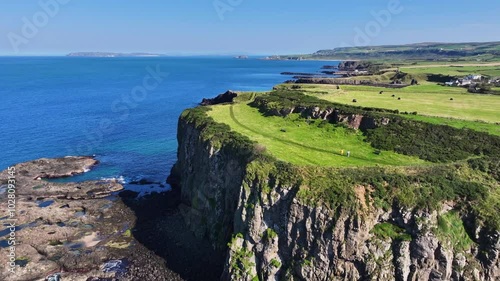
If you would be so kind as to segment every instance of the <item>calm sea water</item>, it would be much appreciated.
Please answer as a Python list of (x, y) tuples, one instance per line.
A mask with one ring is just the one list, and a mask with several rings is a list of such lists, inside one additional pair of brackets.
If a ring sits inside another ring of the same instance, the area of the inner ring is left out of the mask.
[[(90, 172), (76, 178), (82, 180), (108, 178), (119, 178), (129, 181), (143, 177), (163, 183), (176, 159), (176, 130), (178, 117), (183, 109), (194, 106), (204, 97), (212, 97), (229, 89), (241, 91), (265, 91), (290, 78), (279, 74), (284, 71), (297, 72), (317, 72), (327, 62), (311, 61), (266, 61), (254, 59), (238, 60), (231, 58), (77, 58), (55, 57), (0, 57), (0, 143), (1, 147), (0, 170), (19, 162), (45, 157), (60, 157), (70, 155), (95, 155), (102, 163)], [(163, 73), (159, 76), (149, 74), (158, 70)]]

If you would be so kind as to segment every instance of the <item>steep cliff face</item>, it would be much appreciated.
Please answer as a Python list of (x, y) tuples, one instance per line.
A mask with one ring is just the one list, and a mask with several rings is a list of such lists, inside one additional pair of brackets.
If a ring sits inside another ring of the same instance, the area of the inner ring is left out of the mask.
[[(356, 212), (346, 209), (336, 212), (322, 206), (312, 207), (301, 203), (293, 188), (282, 187), (262, 196), (255, 194), (259, 199), (251, 201), (252, 196), (243, 190), (240, 201), (241, 216), (235, 217), (235, 231), (246, 234), (235, 238), (231, 246), (230, 254), (226, 268), (231, 280), (251, 280), (253, 276), (257, 276), (262, 280), (431, 280), (496, 280), (500, 277), (499, 250), (499, 239), (498, 234), (477, 233), (477, 240), (484, 244), (471, 243), (469, 248), (462, 248), (453, 241), (439, 238), (432, 230), (438, 227), (438, 218), (451, 211), (449, 206), (443, 206), (442, 211), (429, 213), (395, 208), (385, 211), (363, 203), (365, 188), (359, 186), (359, 206), (364, 206)], [(407, 234), (401, 235), (380, 235), (375, 230), (383, 226), (393, 227)], [(242, 248), (249, 252), (246, 271), (241, 271), (241, 256)], [(260, 202), (251, 210), (245, 209), (249, 201)], [(486, 249), (490, 252), (483, 257), (480, 249)]]
[(383, 207), (372, 197), (373, 187), (368, 185), (352, 186), (351, 201), (347, 201), (341, 196), (308, 200), (308, 191), (314, 189), (313, 184), (298, 177), (288, 176), (286, 169), (271, 163), (235, 154), (236, 147), (214, 142), (202, 134), (205, 128), (181, 116), (178, 133), (179, 143), (178, 161), (173, 171), (180, 181), (183, 203), (181, 209), (188, 225), (200, 237), (208, 237), (216, 248), (229, 247), (222, 280), (446, 280), (498, 280), (500, 276), (500, 233), (480, 227), (473, 213), (462, 210), (458, 212), (454, 202), (441, 202), (437, 210), (427, 211), (416, 208), (404, 208), (395, 203)]
[(241, 184), (245, 174), (245, 166), (240, 159), (235, 158), (233, 154), (225, 147), (216, 148), (210, 141), (204, 141), (198, 129), (181, 118), (178, 127), (178, 138), (179, 142), (178, 155), (178, 161), (174, 168), (174, 174), (179, 179), (182, 190), (182, 203), (180, 208), (188, 225), (198, 237), (207, 237), (212, 241), (214, 247), (224, 247), (232, 233), (232, 228), (234, 213), (237, 207)]

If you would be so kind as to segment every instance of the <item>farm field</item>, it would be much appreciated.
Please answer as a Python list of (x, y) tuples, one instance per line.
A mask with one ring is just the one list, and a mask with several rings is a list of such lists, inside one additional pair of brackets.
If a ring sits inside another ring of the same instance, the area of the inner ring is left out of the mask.
[(452, 65), (454, 64), (446, 65), (431, 65), (423, 66), (425, 65), (413, 66), (403, 66), (399, 69), (404, 72), (412, 75), (419, 74), (439, 74), (453, 76), (465, 76), (469, 74), (480, 74), (495, 77), (500, 75), (500, 63), (491, 63), (493, 64), (477, 65), (479, 64), (469, 65)]
[(421, 121), (434, 124), (442, 124), (461, 129), (464, 128), (484, 132), (494, 135), (500, 136), (500, 125), (498, 124), (484, 122), (470, 121), (451, 118), (436, 117), (420, 115), (408, 115), (401, 115), (410, 119)]
[(317, 96), (318, 98), (333, 102), (366, 107), (386, 108), (403, 112), (416, 112), (420, 115), (453, 118), (472, 121), (478, 120), (491, 123), (495, 123), (500, 122), (500, 96), (496, 95), (489, 95), (469, 94), (466, 89), (457, 87), (447, 87), (436, 85), (421, 85), (411, 86), (400, 89), (393, 89), (365, 86), (342, 86), (339, 91), (334, 85), (314, 85), (304, 84), (300, 86), (306, 93)]

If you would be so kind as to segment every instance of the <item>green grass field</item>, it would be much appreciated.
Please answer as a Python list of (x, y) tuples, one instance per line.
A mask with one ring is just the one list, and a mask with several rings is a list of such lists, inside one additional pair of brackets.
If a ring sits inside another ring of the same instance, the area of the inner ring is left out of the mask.
[(414, 66), (402, 67), (399, 69), (404, 72), (412, 75), (425, 74), (439, 74), (453, 76), (465, 76), (469, 74), (479, 74), (496, 77), (496, 76), (500, 76), (500, 66), (496, 65), (497, 66), (455, 66), (454, 67), (452, 63), (451, 66), (438, 66), (418, 67)]
[(403, 115), (404, 117), (415, 120), (422, 121), (429, 123), (436, 124), (442, 124), (461, 129), (465, 128), (474, 130), (489, 133), (495, 135), (500, 136), (500, 125), (492, 123), (480, 122), (470, 121), (451, 118), (436, 117), (419, 115)]
[[(359, 60), (367, 60), (386, 63), (411, 64), (417, 62), (420, 64), (442, 62), (464, 62), (471, 63), (499, 61), (498, 51), (500, 50), (500, 44), (497, 42), (486, 42), (482, 43), (422, 43), (402, 45), (368, 46), (347, 47), (331, 49), (324, 49), (312, 54), (306, 55), (295, 55), (297, 56), (312, 59), (351, 60), (361, 59)], [(454, 55), (443, 51), (455, 51)]]
[[(366, 86), (342, 86), (338, 91), (334, 85), (315, 85), (301, 84), (303, 90), (322, 99), (334, 102), (366, 107), (371, 107), (391, 109), (396, 109), (402, 112), (416, 112), (420, 115), (453, 118), (472, 121), (480, 120), (491, 123), (495, 123), (500, 122), (500, 96), (471, 94), (467, 93), (466, 89), (457, 87), (447, 87), (436, 85), (422, 85), (412, 86), (400, 89), (390, 89)], [(383, 94), (378, 93), (383, 90)], [(356, 104), (352, 101), (356, 99)]]
[[(409, 74), (403, 79), (403, 83), (410, 83), (412, 79), (416, 79), (419, 82), (420, 86), (427, 85), (437, 86), (435, 82), (428, 81), (430, 75), (438, 75), (459, 77), (463, 77), (472, 74), (479, 74), (491, 77), (500, 77), (500, 63), (478, 64), (472, 64), (457, 63), (454, 65), (449, 62), (450, 64), (443, 63), (439, 65), (434, 62), (426, 62), (427, 64), (423, 63), (416, 65), (407, 64), (405, 65), (398, 65), (401, 72)], [(365, 80), (375, 82), (390, 83), (392, 78), (396, 75), (397, 66), (393, 65), (391, 67), (383, 70), (383, 73), (374, 75), (349, 77), (348, 80)]]
[[(265, 117), (255, 108), (251, 107), (245, 103), (239, 103), (232, 105), (223, 105), (213, 106), (209, 114), (217, 122), (228, 124), (232, 130), (247, 136), (251, 139), (266, 147), (267, 151), (279, 159), (299, 165), (335, 166), (342, 167), (350, 166), (403, 165), (407, 166), (427, 164), (428, 163), (415, 157), (406, 156), (390, 151), (383, 151), (378, 155), (374, 153), (375, 149), (371, 147), (369, 143), (365, 142), (362, 133), (346, 128), (330, 124), (321, 120), (314, 120), (308, 125), (307, 121), (294, 114), (284, 118), (280, 117)], [(342, 156), (340, 150), (351, 151), (351, 157)]]

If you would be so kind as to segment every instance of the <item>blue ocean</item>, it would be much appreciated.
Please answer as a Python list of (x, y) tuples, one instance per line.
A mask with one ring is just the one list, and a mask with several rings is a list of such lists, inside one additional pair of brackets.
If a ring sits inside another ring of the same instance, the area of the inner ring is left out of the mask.
[[(2, 153), (0, 160), (0, 171), (15, 163), (46, 157), (61, 157), (69, 155), (95, 155), (101, 163), (91, 171), (70, 180), (82, 180), (115, 178), (128, 182), (143, 179), (154, 182), (164, 182), (176, 160), (176, 133), (178, 117), (185, 108), (196, 106), (204, 97), (212, 97), (228, 90), (243, 91), (266, 91), (290, 78), (279, 73), (284, 72), (318, 72), (323, 65), (337, 63), (316, 61), (270, 61), (253, 58), (242, 60), (226, 57), (166, 57), (110, 58), (46, 57), (0, 57), (0, 142)], [(159, 191), (169, 188), (151, 185), (150, 191)]]

